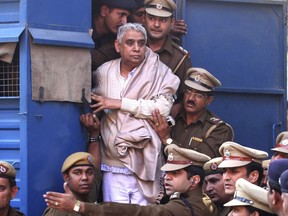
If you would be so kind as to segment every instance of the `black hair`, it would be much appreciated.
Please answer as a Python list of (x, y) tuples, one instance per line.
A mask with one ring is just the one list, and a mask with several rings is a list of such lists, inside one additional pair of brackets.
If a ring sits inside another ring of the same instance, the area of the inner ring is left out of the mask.
[(279, 183), (269, 179), (267, 183), (268, 183), (269, 187), (269, 193), (273, 193), (272, 192), (273, 189), (275, 191), (281, 195), (282, 194), (280, 184)]
[(250, 174), (251, 173), (256, 170), (257, 172), (258, 170), (259, 176), (257, 180), (257, 184), (259, 187), (262, 181), (263, 175), (263, 169), (262, 165), (253, 161), (252, 162), (245, 166), (247, 171), (247, 178)]
[(252, 206), (245, 206), (248, 212), (251, 214), (256, 211), (259, 213), (259, 216), (276, 216), (276, 214), (270, 213), (260, 209), (256, 208)]
[(16, 180), (14, 179), (8, 178), (9, 183), (11, 188), (14, 188), (12, 187), (16, 186)]
[(205, 172), (203, 168), (203, 167), (191, 165), (189, 166), (184, 168), (184, 169), (187, 173), (187, 179), (189, 180), (192, 176), (199, 175), (200, 177), (200, 179), (199, 186), (202, 187), (204, 180), (205, 176)]

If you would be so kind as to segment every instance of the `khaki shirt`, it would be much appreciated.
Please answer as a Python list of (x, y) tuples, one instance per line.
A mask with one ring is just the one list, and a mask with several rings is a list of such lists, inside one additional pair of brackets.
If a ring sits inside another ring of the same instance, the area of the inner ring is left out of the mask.
[(9, 208), (8, 215), (6, 216), (26, 216), (21, 212), (19, 212), (19, 211), (15, 209), (10, 206)]
[[(175, 125), (172, 129), (172, 133), (171, 135), (174, 144), (178, 145), (179, 147), (191, 149), (207, 155), (212, 158), (220, 156), (219, 148), (223, 142), (228, 141), (233, 141), (233, 129), (224, 122), (218, 117), (210, 111), (206, 110), (199, 119), (199, 120), (189, 125), (186, 124), (186, 116), (185, 112), (181, 113), (175, 120)], [(217, 127), (211, 131), (207, 138), (206, 137), (207, 132), (213, 125), (217, 125)]]
[[(85, 203), (85, 212), (84, 216), (90, 216), (94, 215), (101, 216), (121, 216), (125, 215), (142, 216), (158, 216), (162, 215), (169, 216), (192, 216), (191, 210), (184, 202), (181, 198), (176, 197), (172, 199), (165, 205), (153, 205), (143, 206), (131, 204), (111, 203), (105, 203), (97, 205), (93, 204)], [(218, 212), (216, 207), (209, 198), (209, 197), (201, 192), (201, 187), (182, 195), (192, 205), (194, 216), (216, 216)]]
[(67, 212), (61, 211), (53, 208), (47, 207), (49, 208), (46, 208), (43, 214), (43, 216), (78, 216), (81, 215), (75, 212)]
[[(192, 66), (189, 53), (171, 39), (171, 37), (168, 37), (165, 42), (162, 48), (156, 52), (159, 56), (161, 61), (167, 65), (172, 71), (173, 73), (179, 77), (181, 82), (178, 91), (178, 96), (182, 93), (185, 87), (184, 81), (187, 79), (186, 72), (189, 68), (193, 67)], [(175, 71), (173, 70), (178, 69)], [(179, 68), (178, 66), (179, 63)]]

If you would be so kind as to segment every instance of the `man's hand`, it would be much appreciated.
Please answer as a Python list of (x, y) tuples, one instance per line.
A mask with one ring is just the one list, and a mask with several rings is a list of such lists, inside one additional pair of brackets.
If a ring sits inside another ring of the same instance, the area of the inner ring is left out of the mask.
[(86, 128), (90, 136), (96, 137), (99, 136), (100, 132), (100, 121), (96, 115), (97, 114), (88, 113), (87, 114), (83, 114), (80, 116), (80, 120), (81, 122)]
[(165, 143), (166, 141), (170, 136), (170, 128), (167, 122), (166, 118), (161, 115), (158, 109), (156, 109), (152, 114), (152, 115), (151, 119), (148, 119), (148, 121), (149, 123), (156, 132), (161, 140), (162, 143)]
[(77, 201), (73, 195), (68, 193), (63, 194), (65, 193), (50, 192), (46, 192), (43, 196), (48, 207), (49, 207), (61, 210), (62, 211), (73, 212), (74, 205), (75, 205)]
[(117, 99), (113, 99), (97, 95), (98, 94), (91, 93), (91, 99), (96, 102), (95, 104), (91, 105), (91, 108), (94, 109), (93, 113), (97, 113), (105, 109), (107, 109), (116, 110), (121, 108), (121, 100)]
[(185, 20), (175, 20), (173, 23), (172, 30), (171, 28), (171, 33), (176, 36), (181, 36), (187, 34), (187, 24), (183, 21)]

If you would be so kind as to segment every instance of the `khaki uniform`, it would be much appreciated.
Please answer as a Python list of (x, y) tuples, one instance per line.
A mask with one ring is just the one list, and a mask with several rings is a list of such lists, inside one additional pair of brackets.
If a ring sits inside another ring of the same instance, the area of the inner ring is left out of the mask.
[(165, 42), (162, 48), (156, 52), (159, 56), (161, 61), (167, 65), (172, 71), (172, 72), (180, 78), (181, 82), (178, 90), (178, 94), (177, 94), (179, 97), (179, 93), (182, 93), (185, 87), (184, 82), (186, 79), (186, 72), (189, 68), (193, 67), (192, 66), (189, 53), (180, 46), (173, 41), (171, 37), (168, 37)]
[[(176, 196), (170, 200), (167, 204), (163, 205), (153, 205), (143, 206), (127, 204), (113, 203), (105, 203), (98, 205), (85, 203), (85, 216), (95, 215), (102, 216), (100, 215), (111, 216), (109, 215), (118, 216), (128, 215), (139, 216), (156, 216), (160, 215), (175, 216), (181, 215), (182, 216), (192, 216), (190, 215), (199, 216), (216, 216), (218, 212), (216, 208), (212, 203), (208, 196), (201, 192), (201, 188), (198, 188), (182, 195), (180, 197)], [(191, 205), (193, 210), (190, 209)], [(186, 202), (190, 204), (186, 204)]]
[(114, 40), (112, 37), (107, 42), (96, 49), (97, 48), (91, 49), (92, 71), (96, 70), (96, 69), (104, 63), (111, 60), (115, 59), (120, 58), (120, 57), (119, 53), (116, 52), (114, 44)]
[(231, 209), (230, 207), (224, 207), (223, 210), (222, 208), (220, 212), (219, 210), (218, 216), (226, 216), (230, 213)]
[(9, 208), (8, 215), (6, 216), (26, 216), (24, 214), (18, 211), (10, 206)]
[(76, 212), (68, 212), (60, 211), (60, 210), (48, 207), (49, 208), (46, 208), (43, 214), (43, 216), (78, 216), (81, 215)]
[[(212, 158), (220, 156), (219, 148), (223, 142), (233, 140), (233, 132), (232, 128), (210, 111), (206, 110), (197, 122), (193, 123), (189, 125), (186, 124), (186, 116), (184, 112), (176, 118), (176, 123), (172, 130), (172, 135), (173, 143), (180, 147), (185, 148), (192, 149), (196, 151), (207, 155)], [(211, 131), (210, 127), (213, 127), (213, 130)], [(210, 133), (207, 131), (210, 129)]]

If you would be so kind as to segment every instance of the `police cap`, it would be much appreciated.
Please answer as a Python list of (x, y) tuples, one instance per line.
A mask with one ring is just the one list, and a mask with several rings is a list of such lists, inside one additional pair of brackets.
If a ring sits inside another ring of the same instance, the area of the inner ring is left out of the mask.
[(214, 91), (215, 87), (221, 86), (221, 82), (219, 80), (206, 70), (202, 68), (192, 67), (187, 70), (187, 78), (185, 81), (185, 85), (196, 90), (202, 91), (205, 92), (209, 92)]
[(176, 5), (173, 0), (145, 0), (144, 5), (145, 3), (145, 9), (147, 13), (155, 16), (162, 17), (170, 17), (176, 9)]
[(166, 171), (172, 171), (182, 169), (191, 165), (203, 167), (205, 163), (211, 159), (210, 157), (204, 154), (195, 151), (190, 149), (182, 148), (181, 148), (174, 144), (171, 144), (166, 147), (164, 151), (167, 156), (167, 160), (166, 165), (162, 166), (161, 170)]
[(63, 173), (69, 170), (70, 168), (78, 166), (91, 166), (95, 167), (95, 161), (94, 157), (90, 154), (86, 152), (76, 152), (67, 157), (64, 162), (62, 166), (61, 172)]

